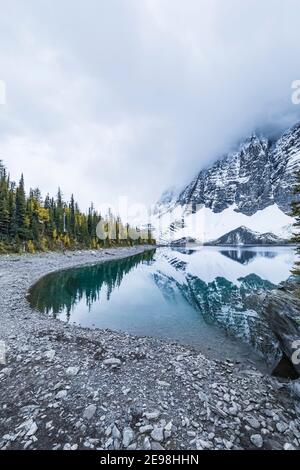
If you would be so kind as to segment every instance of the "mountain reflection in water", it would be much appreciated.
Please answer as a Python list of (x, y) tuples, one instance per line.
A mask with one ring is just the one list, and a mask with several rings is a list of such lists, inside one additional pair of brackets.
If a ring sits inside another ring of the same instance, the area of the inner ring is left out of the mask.
[(210, 350), (215, 357), (233, 357), (240, 360), (243, 356), (263, 357), (268, 363), (272, 363), (279, 353), (278, 343), (260, 313), (263, 294), (288, 278), (294, 261), (294, 252), (290, 247), (250, 248), (232, 248), (202, 247), (198, 249), (172, 248), (161, 248), (128, 258), (80, 268), (72, 269), (50, 274), (39, 281), (30, 291), (29, 300), (32, 307), (62, 320), (74, 322), (83, 326), (125, 331), (133, 334), (171, 339), (200, 348), (204, 352)]

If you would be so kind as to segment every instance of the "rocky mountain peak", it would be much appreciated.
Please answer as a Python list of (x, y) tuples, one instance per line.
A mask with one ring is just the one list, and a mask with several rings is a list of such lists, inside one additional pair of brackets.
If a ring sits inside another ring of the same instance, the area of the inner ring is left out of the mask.
[(231, 246), (242, 245), (282, 245), (288, 242), (282, 239), (271, 233), (264, 233), (262, 234), (256, 231), (251, 230), (245, 226), (241, 226), (225, 234), (216, 240), (206, 244), (211, 245), (219, 245), (223, 246), (227, 245)]
[(183, 206), (190, 204), (198, 208), (205, 207), (210, 208), (214, 212), (221, 212), (234, 204), (236, 211), (247, 215), (251, 215), (273, 204), (277, 204), (280, 209), (287, 214), (290, 212), (290, 203), (294, 196), (292, 190), (294, 179), (294, 173), (300, 166), (300, 122), (286, 132), (275, 142), (262, 135), (253, 134), (241, 143), (237, 151), (229, 153), (218, 160), (208, 168), (200, 171), (196, 178), (184, 189), (174, 203)]

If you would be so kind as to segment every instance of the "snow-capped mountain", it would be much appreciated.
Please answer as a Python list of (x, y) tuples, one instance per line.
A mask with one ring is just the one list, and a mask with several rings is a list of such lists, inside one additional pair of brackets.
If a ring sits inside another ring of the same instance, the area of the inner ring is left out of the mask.
[(179, 194), (178, 190), (174, 187), (171, 187), (166, 190), (163, 193), (161, 197), (155, 206), (154, 211), (154, 215), (160, 214), (163, 212), (169, 211), (173, 209), (175, 204), (176, 204)]
[(271, 233), (261, 233), (254, 231), (242, 226), (234, 230), (233, 230), (214, 241), (209, 243), (212, 245), (217, 245), (224, 246), (228, 245), (232, 246), (243, 245), (283, 245), (289, 242)]
[(237, 151), (226, 155), (219, 159), (210, 167), (202, 170), (190, 184), (178, 195), (173, 191), (164, 193), (163, 197), (156, 206), (157, 226), (157, 238), (161, 241), (168, 241), (188, 237), (196, 238), (200, 242), (206, 242), (217, 239), (225, 234), (242, 226), (260, 233), (265, 233), (269, 232), (282, 238), (289, 238), (291, 233), (293, 220), (290, 216), (290, 203), (294, 199), (293, 188), (295, 176), (295, 171), (300, 168), (300, 123), (285, 132), (277, 141), (272, 141), (261, 135), (254, 134), (240, 145)]

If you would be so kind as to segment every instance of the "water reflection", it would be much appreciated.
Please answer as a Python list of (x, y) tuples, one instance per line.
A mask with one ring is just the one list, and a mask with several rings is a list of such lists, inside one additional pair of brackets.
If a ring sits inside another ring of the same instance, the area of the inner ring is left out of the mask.
[(230, 249), (226, 250), (222, 250), (219, 252), (223, 255), (228, 257), (233, 260), (242, 264), (247, 264), (254, 260), (257, 256), (261, 256), (266, 258), (274, 258), (277, 256), (276, 252), (268, 251), (258, 251), (243, 249)]
[(100, 294), (105, 292), (105, 300), (109, 301), (113, 291), (121, 286), (122, 281), (125, 276), (137, 266), (144, 263), (149, 265), (153, 260), (155, 250), (119, 260), (113, 260), (109, 262), (86, 267), (70, 269), (50, 274), (41, 279), (30, 291), (29, 299), (31, 307), (52, 315), (55, 319), (60, 313), (64, 312), (68, 321), (70, 319), (71, 313), (75, 306), (83, 301), (89, 312), (94, 303), (100, 301)]
[(245, 344), (271, 364), (279, 354), (279, 346), (260, 313), (263, 295), (289, 277), (291, 268), (294, 262), (294, 251), (290, 248), (219, 249), (215, 247), (202, 247), (201, 249), (169, 248), (156, 250), (121, 260), (50, 274), (40, 281), (31, 289), (29, 300), (32, 307), (67, 321), (73, 321), (83, 326), (116, 329), (135, 334), (156, 336), (175, 340), (205, 349), (214, 349), (221, 358), (227, 353), (236, 356), (243, 353), (241, 347)]

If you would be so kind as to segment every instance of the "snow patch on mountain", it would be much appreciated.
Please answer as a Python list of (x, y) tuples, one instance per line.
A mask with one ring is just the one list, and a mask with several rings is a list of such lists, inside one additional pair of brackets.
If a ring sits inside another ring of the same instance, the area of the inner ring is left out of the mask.
[(154, 210), (156, 219), (153, 224), (156, 229), (156, 239), (162, 243), (166, 243), (187, 237), (192, 237), (203, 243), (215, 240), (225, 234), (242, 226), (262, 234), (269, 232), (281, 238), (289, 239), (292, 232), (293, 219), (290, 215), (291, 203), (295, 198), (293, 191), (293, 186), (295, 182), (295, 171), (300, 168), (300, 122), (282, 135), (278, 140), (274, 142), (263, 136), (254, 134), (241, 143), (237, 151), (229, 153), (221, 158), (208, 168), (201, 170), (194, 180), (179, 194), (173, 191), (166, 191)]
[(283, 245), (289, 242), (287, 240), (279, 237), (270, 232), (264, 233), (262, 234), (256, 231), (251, 230), (246, 227), (242, 226), (229, 232), (209, 244), (213, 245), (222, 245), (220, 246), (228, 245), (232, 246), (255, 245)]
[(156, 235), (158, 240), (162, 243), (180, 239), (186, 237), (191, 237), (195, 239), (200, 243), (205, 243), (216, 240), (225, 234), (242, 226), (244, 226), (251, 230), (261, 233), (271, 232), (280, 238), (289, 239), (292, 233), (293, 218), (282, 212), (276, 204), (261, 210), (250, 216), (236, 211), (235, 204), (219, 213), (216, 213), (211, 209), (204, 207), (197, 212), (186, 215), (185, 208), (177, 205), (171, 213), (168, 212), (156, 220)]

